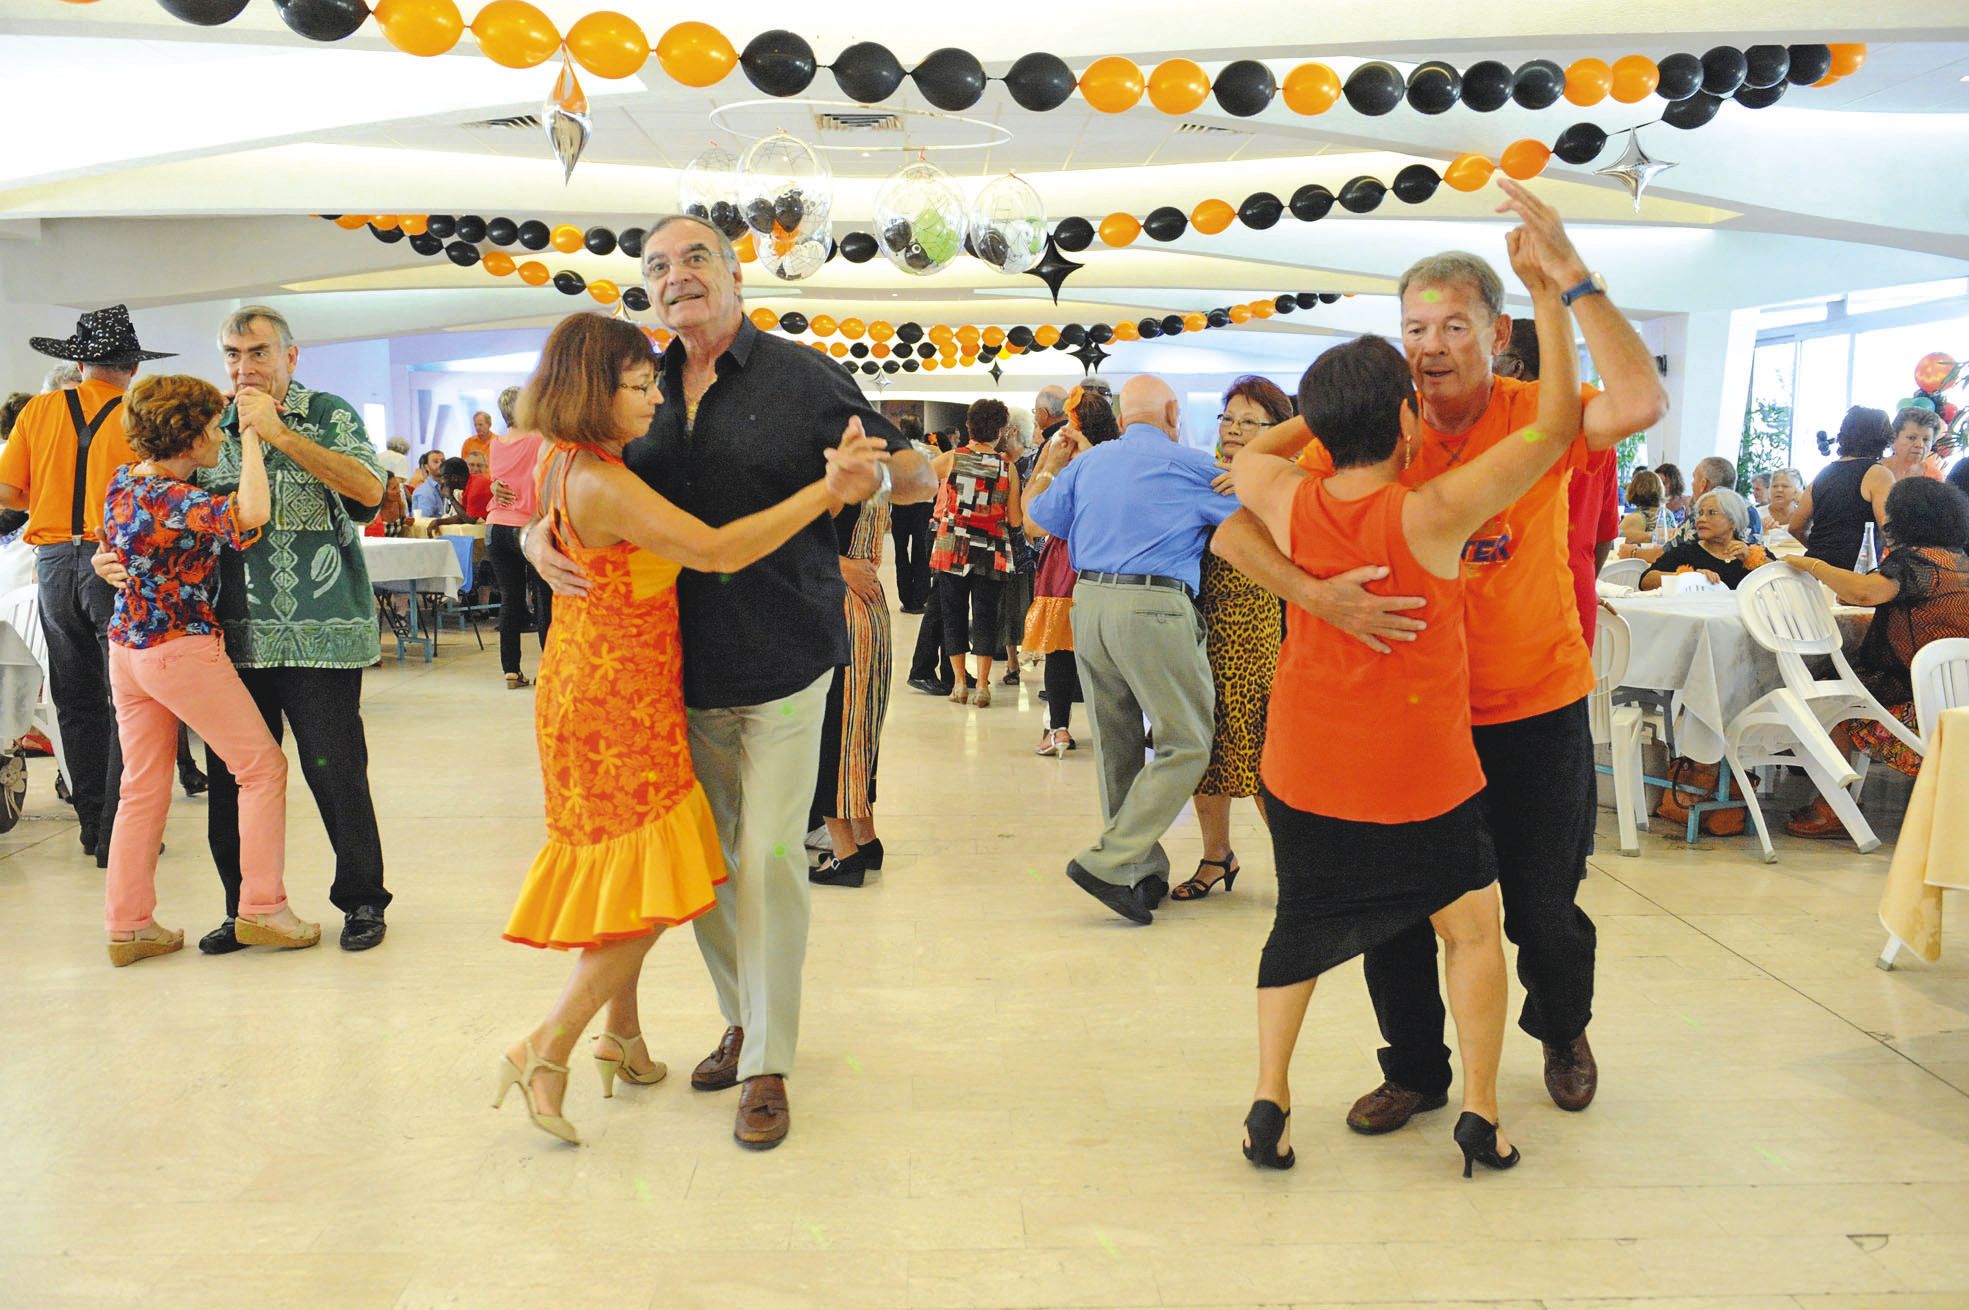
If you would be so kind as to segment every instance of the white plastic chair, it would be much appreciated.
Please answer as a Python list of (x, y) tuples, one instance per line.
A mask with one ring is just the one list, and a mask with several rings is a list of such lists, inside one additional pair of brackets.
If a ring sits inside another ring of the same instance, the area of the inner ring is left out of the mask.
[[(1775, 654), (1785, 686), (1764, 696), (1736, 717), (1726, 730), (1726, 755), (1754, 822), (1767, 862), (1776, 861), (1766, 824), (1747, 774), (1749, 767), (1789, 765), (1803, 768), (1864, 854), (1881, 844), (1859, 811), (1854, 789), (1864, 776), (1855, 761), (1842, 756), (1829, 735), (1834, 726), (1849, 719), (1880, 722), (1915, 752), (1924, 746), (1863, 687), (1843, 654), (1839, 632), (1819, 582), (1783, 564), (1773, 563), (1753, 571), (1737, 589), (1738, 608), (1750, 637)], [(1829, 659), (1836, 677), (1816, 679), (1805, 663), (1807, 656)]]
[(67, 766), (64, 748), (50, 691), (49, 664), (45, 634), (39, 620), (38, 584), (28, 584), (0, 597), (0, 617), (13, 627), (29, 649), (40, 668), (42, 677), (32, 722), (47, 738), (54, 753), (59, 773), (72, 791), (73, 781)]
[(1610, 560), (1599, 573), (1599, 581), (1638, 589), (1640, 581), (1650, 566), (1647, 560), (1637, 558)]
[(1645, 830), (1648, 825), (1640, 747), (1646, 718), (1640, 706), (1630, 705), (1614, 706), (1612, 696), (1624, 676), (1629, 659), (1631, 635), (1623, 617), (1603, 610), (1596, 618), (1596, 634), (1592, 649), (1596, 685), (1588, 700), (1590, 728), (1595, 745), (1609, 745), (1621, 854), (1631, 856), (1639, 855), (1637, 828)]
[[(1947, 709), (1969, 707), (1969, 638), (1950, 638), (1930, 642), (1918, 651), (1911, 667), (1917, 730), (1926, 742), (1940, 714)], [(1904, 944), (1891, 933), (1877, 963), (1881, 969), (1892, 969), (1894, 959)]]

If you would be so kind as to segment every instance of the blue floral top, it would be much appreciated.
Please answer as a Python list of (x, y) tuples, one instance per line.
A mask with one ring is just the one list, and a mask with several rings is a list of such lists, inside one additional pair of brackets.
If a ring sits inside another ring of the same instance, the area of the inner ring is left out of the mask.
[(258, 537), (257, 530), (240, 530), (234, 515), (234, 494), (212, 494), (190, 483), (162, 475), (140, 476), (128, 465), (113, 473), (104, 505), (104, 542), (120, 556), (129, 581), (117, 594), (108, 639), (128, 648), (150, 648), (182, 636), (220, 634), (221, 630), (213, 605), (218, 585), (215, 573), (222, 550), (228, 546), (240, 551)]

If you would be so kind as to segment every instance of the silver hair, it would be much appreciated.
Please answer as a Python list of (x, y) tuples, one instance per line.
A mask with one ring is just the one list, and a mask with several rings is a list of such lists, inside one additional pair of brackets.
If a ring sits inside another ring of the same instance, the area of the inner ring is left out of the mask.
[(386, 449), (392, 452), (408, 456), (410, 448), (408, 439), (401, 436), (392, 436), (386, 440)]
[(1772, 479), (1772, 474), (1768, 472), (1759, 472), (1751, 476), (1750, 485), (1754, 488), (1760, 487), (1768, 488)]
[(280, 312), (271, 307), (263, 305), (249, 305), (240, 308), (228, 316), (220, 325), (219, 340), (222, 346), (226, 337), (243, 335), (249, 332), (255, 320), (264, 320), (274, 331), (280, 348), (284, 350), (294, 347), (294, 336), (289, 323)]
[(52, 392), (79, 385), (82, 380), (82, 370), (76, 362), (64, 361), (50, 368), (44, 378), (41, 389), (44, 392)]
[(1034, 414), (1045, 413), (1060, 417), (1065, 417), (1066, 389), (1056, 384), (1048, 384), (1036, 393), (1033, 404)]
[(1734, 489), (1737, 479), (1736, 465), (1726, 457), (1718, 456), (1710, 456), (1699, 461), (1692, 469), (1692, 474), (1699, 474), (1706, 480), (1712, 489), (1721, 488)]
[(1008, 427), (1017, 431), (1021, 445), (1030, 445), (1032, 440), (1035, 428), (1035, 417), (1033, 411), (1019, 406), (1008, 406)]
[(717, 248), (730, 269), (737, 270), (740, 262), (736, 249), (729, 237), (706, 219), (683, 213), (667, 213), (652, 219), (645, 232), (643, 254), (640, 266), (645, 283), (649, 280), (649, 265), (652, 255), (651, 242), (666, 227), (679, 222), (688, 222), (701, 226), (713, 235)]
[(1747, 506), (1742, 496), (1733, 490), (1723, 487), (1716, 487), (1705, 493), (1697, 501), (1698, 509), (1703, 501), (1714, 501), (1731, 521), (1735, 537), (1741, 539), (1748, 532), (1749, 518)]
[(497, 399), (497, 407), (508, 429), (514, 428), (515, 423), (516, 406), (522, 389), (517, 386), (509, 386), (500, 392)]
[(1802, 491), (1806, 488), (1806, 481), (1801, 471), (1795, 468), (1786, 467), (1773, 471), (1770, 475), (1773, 486), (1778, 478), (1786, 478), (1797, 488)]
[(1504, 288), (1501, 278), (1489, 262), (1474, 254), (1462, 251), (1446, 251), (1427, 257), (1412, 265), (1401, 277), (1398, 284), (1398, 300), (1404, 299), (1411, 285), (1434, 287), (1469, 285), (1477, 290), (1492, 319), (1503, 312)]

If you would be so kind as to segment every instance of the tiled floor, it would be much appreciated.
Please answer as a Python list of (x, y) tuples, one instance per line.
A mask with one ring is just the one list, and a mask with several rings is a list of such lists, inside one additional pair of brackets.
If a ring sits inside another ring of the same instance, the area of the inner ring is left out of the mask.
[[(1599, 1102), (1565, 1116), (1543, 1096), (1536, 1045), (1515, 1032), (1506, 1048), (1504, 1112), (1526, 1159), (1514, 1173), (1461, 1181), (1444, 1113), (1383, 1140), (1349, 1134), (1340, 1115), (1376, 1079), (1374, 1027), (1355, 965), (1321, 986), (1295, 1066), (1297, 1170), (1257, 1174), (1236, 1150), (1253, 1074), (1252, 982), (1273, 899), (1268, 846), (1249, 806), (1237, 809), (1237, 845), (1250, 873), (1236, 890), (1130, 929), (1065, 882), (1060, 868), (1093, 824), (1092, 752), (1037, 760), (1037, 680), (981, 712), (899, 689), (885, 742), (881, 820), (889, 868), (860, 892), (817, 888), (792, 1139), (765, 1156), (739, 1152), (728, 1137), (735, 1094), (693, 1094), (683, 1077), (721, 1028), (689, 934), (658, 944), (645, 976), (646, 1031), (673, 1079), (605, 1102), (583, 1067), (567, 1103), (588, 1144), (564, 1149), (488, 1102), (498, 1053), (546, 1008), (570, 962), (497, 939), (541, 827), (528, 694), (505, 691), (494, 658), (453, 637), (435, 666), (390, 663), (366, 676), (373, 779), (397, 899), (381, 950), (173, 957), (113, 971), (100, 945), (100, 875), (80, 854), (37, 763), (28, 817), (0, 845), (0, 1303), (40, 1306), (1206, 1306), (1345, 1305), (1935, 1307), (1969, 1305), (1969, 955), (1879, 973), (1874, 905), (1889, 855), (1780, 840), (1780, 864), (1755, 863), (1743, 838), (1688, 849), (1655, 832), (1640, 859), (1598, 856), (1581, 898), (1599, 925)], [(196, 936), (218, 920), (199, 801), (178, 800), (162, 865), (160, 918)], [(296, 770), (289, 884), (301, 913), (324, 915), (328, 849)], [(1171, 842), (1180, 866), (1199, 849), (1188, 815)]]

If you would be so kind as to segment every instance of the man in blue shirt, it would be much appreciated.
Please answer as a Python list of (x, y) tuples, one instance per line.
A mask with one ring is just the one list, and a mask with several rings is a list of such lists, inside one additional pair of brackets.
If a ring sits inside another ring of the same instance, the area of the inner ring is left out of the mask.
[[(1070, 861), (1066, 872), (1074, 883), (1129, 921), (1146, 925), (1167, 887), (1168, 860), (1159, 840), (1187, 802), (1209, 762), (1215, 699), (1201, 618), (1195, 606), (1201, 556), (1213, 529), (1237, 510), (1237, 501), (1212, 489), (1221, 472), (1208, 454), (1179, 444), (1180, 407), (1173, 391), (1162, 380), (1144, 374), (1123, 385), (1118, 404), (1123, 434), (1059, 468), (1064, 452), (1050, 446), (1034, 477), (1027, 514), (1048, 533), (1067, 537), (1078, 578), (1072, 603), (1075, 652), (1092, 722), (1105, 828), (1095, 843)], [(1153, 758), (1145, 765), (1144, 717), (1156, 743)]]

